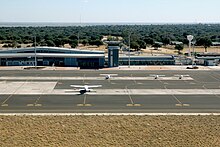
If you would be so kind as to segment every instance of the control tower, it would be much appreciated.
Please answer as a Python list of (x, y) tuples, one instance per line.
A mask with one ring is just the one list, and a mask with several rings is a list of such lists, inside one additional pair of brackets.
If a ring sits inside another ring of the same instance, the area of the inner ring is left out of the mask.
[(105, 43), (109, 44), (108, 45), (108, 67), (118, 67), (119, 65), (119, 48), (120, 50), (119, 44), (122, 42), (116, 41), (109, 41)]

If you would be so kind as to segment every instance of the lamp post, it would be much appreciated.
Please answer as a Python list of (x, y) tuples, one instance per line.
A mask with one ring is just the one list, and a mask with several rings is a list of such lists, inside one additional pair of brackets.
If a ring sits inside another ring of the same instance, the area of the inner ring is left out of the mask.
[(131, 40), (131, 32), (129, 35), (129, 69), (130, 67), (130, 48), (131, 44), (130, 46), (131, 42), (130, 44)]
[(34, 48), (35, 60), (35, 69), (37, 67), (37, 63), (36, 50), (36, 36), (34, 36)]
[(196, 67), (195, 56), (195, 47), (196, 41), (194, 41), (192, 42), (193, 48), (193, 52), (192, 59), (193, 57), (192, 62), (192, 66), (195, 65)]

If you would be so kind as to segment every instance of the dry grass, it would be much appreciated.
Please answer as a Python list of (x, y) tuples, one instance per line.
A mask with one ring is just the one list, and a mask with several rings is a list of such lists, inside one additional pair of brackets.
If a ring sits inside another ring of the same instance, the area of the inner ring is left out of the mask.
[[(220, 47), (218, 46), (216, 47), (211, 47), (207, 48), (207, 51), (210, 52), (220, 53)], [(195, 47), (195, 52), (205, 52), (205, 48), (203, 47)], [(188, 48), (184, 48), (183, 52), (186, 53), (188, 53), (189, 48), (188, 50)], [(191, 49), (191, 51), (192, 51), (192, 50)]]
[(37, 116), (33, 117), (29, 116), (0, 116), (0, 146), (7, 146), (11, 147), (18, 146), (79, 146), (87, 147), (96, 146), (116, 146), (120, 147), (133, 146), (141, 146), (139, 147), (148, 146), (158, 147), (171, 146), (201, 146), (220, 146), (220, 116), (65, 116)]

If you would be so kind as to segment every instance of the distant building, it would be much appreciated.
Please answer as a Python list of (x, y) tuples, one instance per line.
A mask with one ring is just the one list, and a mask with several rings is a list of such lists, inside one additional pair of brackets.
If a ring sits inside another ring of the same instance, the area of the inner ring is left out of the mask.
[[(175, 60), (174, 56), (169, 55), (167, 56), (131, 56), (130, 59), (130, 65), (175, 65)], [(129, 65), (129, 57), (127, 56), (121, 56), (123, 57), (119, 57), (119, 65)]]
[(220, 46), (220, 42), (212, 42), (212, 46)]
[(202, 54), (197, 54), (196, 58), (197, 60), (197, 64), (207, 66), (217, 66), (219, 64), (220, 58), (220, 54), (214, 53), (210, 53), (206, 54), (200, 53)]
[(170, 44), (173, 45), (183, 45), (183, 42), (175, 41), (171, 41)]
[(155, 41), (154, 43), (156, 44), (163, 45), (163, 43), (161, 42)]

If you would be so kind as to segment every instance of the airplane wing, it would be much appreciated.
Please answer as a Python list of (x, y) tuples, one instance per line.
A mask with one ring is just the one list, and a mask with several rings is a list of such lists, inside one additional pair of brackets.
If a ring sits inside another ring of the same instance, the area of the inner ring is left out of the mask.
[(188, 75), (173, 75), (176, 77), (181, 77), (179, 76), (187, 77), (191, 77)]
[(160, 77), (165, 77), (165, 75), (157, 75)]
[(89, 86), (88, 84), (88, 88), (95, 88), (102, 87), (102, 85), (91, 85)]
[(190, 77), (190, 75), (182, 75), (185, 77)]
[(117, 76), (119, 74), (99, 74), (102, 76), (106, 76), (110, 75), (113, 76)]
[(83, 85), (70, 85), (70, 87), (79, 88), (85, 88), (85, 86)]
[(157, 76), (160, 77), (164, 77), (166, 75), (152, 75), (154, 74), (148, 76), (153, 77)]

